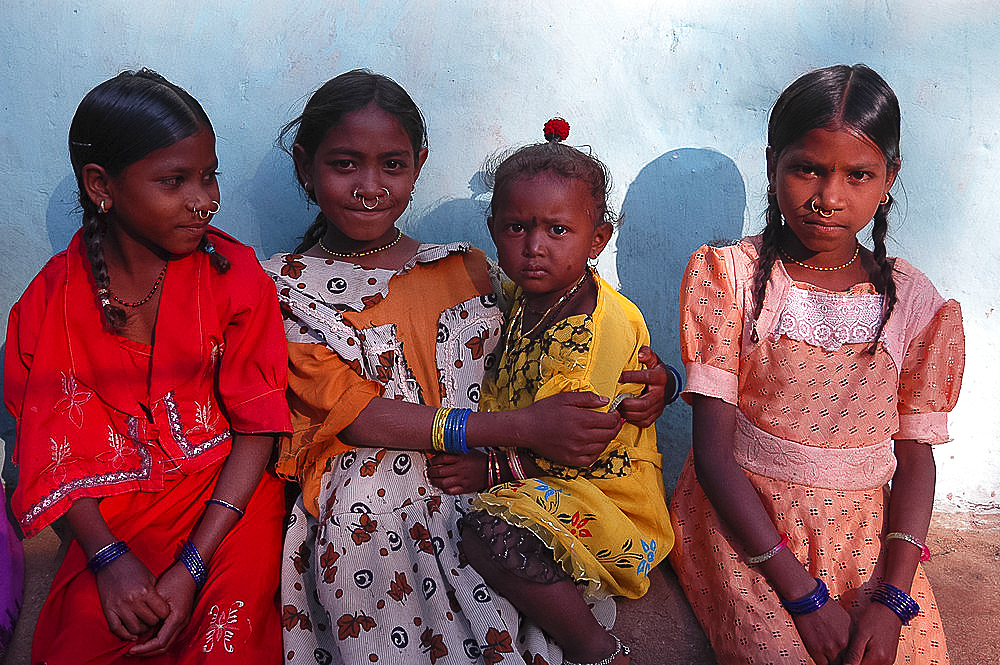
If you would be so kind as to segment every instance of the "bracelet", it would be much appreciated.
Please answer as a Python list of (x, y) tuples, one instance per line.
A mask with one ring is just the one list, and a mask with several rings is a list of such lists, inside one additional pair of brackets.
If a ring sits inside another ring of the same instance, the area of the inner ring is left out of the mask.
[(499, 463), (496, 448), (487, 448), (487, 455), (488, 462), (487, 473), (487, 489), (499, 484)]
[(513, 478), (518, 481), (523, 481), (527, 479), (527, 477), (517, 453), (517, 448), (513, 447), (505, 449), (509, 467)]
[(931, 559), (931, 554), (926, 544), (910, 534), (903, 532), (892, 532), (885, 536), (886, 541), (893, 539), (899, 539), (914, 545), (921, 550), (920, 562), (925, 562)]
[(190, 540), (185, 540), (179, 553), (175, 560), (181, 561), (194, 580), (198, 588), (202, 587), (207, 580), (207, 569), (201, 556), (194, 544)]
[(757, 565), (770, 559), (777, 555), (783, 548), (787, 547), (789, 541), (786, 534), (779, 534), (781, 537), (780, 541), (771, 549), (759, 555), (748, 557), (747, 560), (748, 564), (753, 565)]
[(887, 607), (894, 612), (904, 625), (917, 616), (920, 608), (916, 602), (910, 595), (893, 585), (883, 582), (872, 593), (871, 600)]
[(817, 583), (816, 588), (809, 594), (796, 600), (788, 600), (779, 596), (781, 603), (788, 613), (794, 616), (799, 616), (812, 613), (818, 610), (826, 604), (829, 599), (829, 592), (824, 582), (819, 578), (815, 578)]
[(446, 419), (452, 409), (442, 407), (437, 409), (432, 426), (431, 439), (433, 450), (440, 452), (445, 452), (445, 447), (444, 432)]
[(445, 421), (443, 438), (445, 451), (454, 454), (465, 454), (469, 452), (466, 443), (466, 425), (468, 417), (471, 413), (471, 409), (450, 409), (447, 414)]
[(205, 505), (211, 504), (215, 504), (221, 506), (230, 510), (236, 513), (241, 518), (245, 516), (245, 511), (234, 505), (224, 500), (215, 498), (210, 499), (205, 501)]
[(101, 548), (88, 560), (86, 565), (94, 575), (118, 558), (130, 552), (128, 545), (123, 541), (119, 540), (111, 543)]
[(675, 388), (673, 394), (666, 399), (666, 404), (670, 404), (676, 401), (683, 389), (683, 379), (678, 370), (671, 365), (667, 364), (666, 368), (673, 376), (675, 384)]

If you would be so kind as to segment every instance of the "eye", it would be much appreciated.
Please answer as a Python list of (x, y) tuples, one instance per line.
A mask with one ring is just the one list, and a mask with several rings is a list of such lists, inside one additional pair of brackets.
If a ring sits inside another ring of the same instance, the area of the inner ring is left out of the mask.
[(392, 171), (404, 169), (408, 166), (404, 161), (397, 159), (391, 159), (386, 162), (386, 169)]
[(178, 175), (161, 178), (160, 182), (164, 185), (170, 187), (175, 187), (179, 186), (184, 183), (184, 178)]
[(506, 233), (513, 234), (518, 234), (523, 233), (525, 227), (521, 224), (516, 222), (512, 222), (505, 225), (504, 229)]
[(854, 171), (849, 174), (849, 178), (858, 182), (866, 182), (870, 180), (874, 177), (873, 173), (866, 171)]
[(204, 175), (204, 180), (206, 184), (210, 184), (214, 183), (218, 180), (219, 172), (214, 170)]
[(328, 162), (328, 165), (332, 168), (336, 170), (343, 171), (348, 171), (354, 168), (355, 165), (353, 161), (349, 159), (333, 159)]
[(568, 227), (560, 224), (555, 224), (550, 228), (550, 232), (554, 235), (558, 236), (562, 236), (568, 233), (569, 231)]

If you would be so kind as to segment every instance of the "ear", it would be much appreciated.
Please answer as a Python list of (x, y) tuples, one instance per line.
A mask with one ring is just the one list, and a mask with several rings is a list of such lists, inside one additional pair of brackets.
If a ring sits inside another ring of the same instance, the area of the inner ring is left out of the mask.
[(313, 184), (315, 181), (313, 177), (313, 164), (312, 159), (307, 153), (304, 147), (297, 143), (292, 146), (292, 155), (295, 166), (297, 176), (299, 181), (311, 198), (313, 195)]
[(428, 154), (428, 148), (423, 148), (416, 154), (416, 160), (414, 172), (414, 181), (416, 181), (427, 158)]
[(766, 167), (766, 172), (769, 185), (773, 185), (776, 181), (776, 177), (777, 159), (772, 148), (768, 146), (765, 151)]
[(492, 215), (488, 215), (486, 221), (486, 223), (492, 239), (496, 242), (496, 239), (494, 231), (494, 219)]
[(614, 226), (608, 222), (601, 222), (595, 229), (590, 254), (590, 259), (596, 259), (606, 246), (612, 237), (614, 230)]
[(96, 207), (100, 207), (103, 202), (106, 210), (110, 210), (115, 206), (112, 193), (111, 180), (106, 171), (102, 166), (92, 163), (84, 165), (81, 172), (81, 178), (85, 192), (88, 197)]
[(887, 165), (886, 181), (884, 190), (887, 194), (892, 187), (901, 167), (901, 164), (899, 160), (895, 160), (894, 162)]

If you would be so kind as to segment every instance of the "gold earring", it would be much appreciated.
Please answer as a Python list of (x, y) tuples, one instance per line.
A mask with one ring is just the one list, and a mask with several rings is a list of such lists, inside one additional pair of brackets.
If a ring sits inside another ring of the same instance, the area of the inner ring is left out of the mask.
[(890, 196), (888, 192), (887, 191), (883, 199), (883, 200), (880, 201), (880, 205), (887, 205), (890, 201)]
[(102, 199), (99, 205), (99, 209), (102, 214), (107, 214), (108, 210), (105, 206), (105, 201)]

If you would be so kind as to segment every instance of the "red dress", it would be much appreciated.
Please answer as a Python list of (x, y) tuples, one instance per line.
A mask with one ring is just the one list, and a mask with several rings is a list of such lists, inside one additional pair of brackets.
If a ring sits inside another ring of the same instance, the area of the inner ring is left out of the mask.
[[(19, 424), (14, 460), (19, 464), (19, 482), (11, 503), (25, 533), (30, 536), (62, 516), (81, 497), (101, 498), (100, 509), (111, 530), (157, 576), (169, 566), (203, 510), (231, 447), (232, 433), (253, 434), (288, 432), (290, 427), (285, 396), (287, 351), (272, 282), (261, 270), (251, 249), (211, 228), (213, 245), (233, 264), (229, 272), (218, 274), (201, 251), (170, 262), (164, 278), (153, 345), (139, 344), (104, 330), (95, 300), (93, 281), (80, 234), (42, 269), (10, 313), (5, 360), (5, 402)], [(266, 473), (238, 525), (228, 534), (209, 563), (208, 581), (197, 597), (191, 618), (172, 653), (146, 663), (280, 662), (280, 630), (276, 603), (284, 502), (282, 483)], [(32, 663), (105, 663), (123, 660), (132, 643), (122, 643), (106, 626), (93, 575), (86, 568), (85, 554), (74, 540), (55, 579), (35, 630)]]

